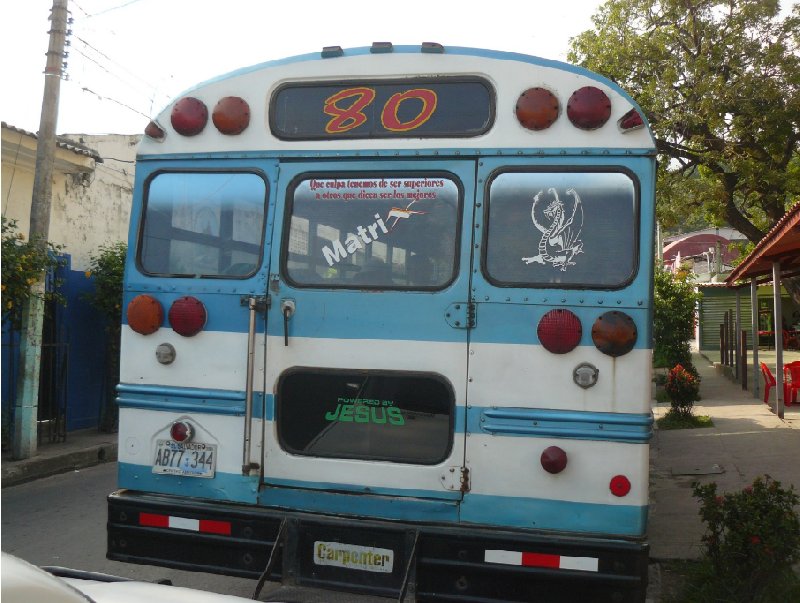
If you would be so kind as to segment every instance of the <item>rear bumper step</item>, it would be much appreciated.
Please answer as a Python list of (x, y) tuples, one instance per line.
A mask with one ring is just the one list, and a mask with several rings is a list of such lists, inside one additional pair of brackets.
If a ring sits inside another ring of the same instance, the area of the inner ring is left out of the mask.
[(404, 587), (410, 600), (463, 601), (644, 601), (647, 584), (648, 545), (642, 542), (611, 538), (556, 535), (473, 526), (447, 526), (375, 521), (356, 518), (292, 512), (281, 509), (202, 501), (122, 490), (109, 495), (108, 558), (115, 560), (258, 579), (267, 566), (283, 521), (286, 529), (267, 578), (272, 581), (397, 598)]

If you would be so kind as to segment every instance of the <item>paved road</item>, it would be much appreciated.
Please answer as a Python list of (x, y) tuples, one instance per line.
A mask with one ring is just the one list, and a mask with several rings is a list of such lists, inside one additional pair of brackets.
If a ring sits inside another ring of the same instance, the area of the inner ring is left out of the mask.
[[(89, 571), (94, 571), (143, 580), (171, 579), (174, 585), (250, 598), (256, 585), (254, 580), (175, 570), (150, 566), (127, 564), (106, 559), (106, 495), (115, 489), (116, 463), (107, 463), (93, 467), (2, 489), (0, 504), (2, 505), (1, 549), (36, 565), (53, 565)], [(284, 588), (269, 583), (262, 592), (260, 600), (310, 603), (387, 601), (385, 599), (348, 595), (310, 589)]]

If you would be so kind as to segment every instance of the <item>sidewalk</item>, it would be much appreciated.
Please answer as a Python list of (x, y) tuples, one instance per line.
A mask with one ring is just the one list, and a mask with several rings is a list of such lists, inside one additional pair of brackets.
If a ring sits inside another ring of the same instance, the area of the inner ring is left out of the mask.
[[(701, 539), (705, 529), (698, 515), (699, 505), (693, 497), (691, 484), (716, 482), (721, 492), (739, 490), (752, 483), (756, 476), (768, 474), (786, 486), (793, 485), (800, 491), (800, 404), (785, 407), (785, 420), (780, 420), (764, 403), (729, 379), (706, 358), (695, 353), (692, 358), (701, 376), (701, 399), (694, 407), (695, 415), (709, 415), (715, 425), (709, 428), (661, 431), (656, 428), (651, 450), (649, 535), (652, 560), (695, 559), (702, 555)], [(669, 410), (669, 403), (658, 404), (653, 400), (653, 410), (656, 420)]]
[(117, 460), (117, 433), (102, 433), (95, 429), (86, 429), (67, 433), (65, 442), (44, 442), (39, 445), (36, 453), (32, 458), (12, 461), (10, 451), (3, 451), (0, 467), (1, 480), (0, 484), (3, 488), (48, 476), (91, 466), (104, 462), (112, 462)]

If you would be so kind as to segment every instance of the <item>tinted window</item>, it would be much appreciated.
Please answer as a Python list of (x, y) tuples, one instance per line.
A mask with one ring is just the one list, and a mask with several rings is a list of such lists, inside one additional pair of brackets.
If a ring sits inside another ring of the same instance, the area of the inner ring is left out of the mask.
[(399, 176), (395, 174), (382, 177), (310, 178), (299, 181), (290, 193), (291, 203), (290, 225), (283, 255), (286, 275), (294, 284), (327, 287), (428, 289), (445, 287), (455, 276), (456, 251), (460, 206), (460, 189), (454, 181), (440, 176)]
[(499, 174), (490, 184), (484, 270), (490, 280), (501, 285), (615, 288), (625, 285), (634, 275), (638, 264), (638, 239), (637, 222), (638, 187), (632, 176), (621, 172), (561, 172), (512, 172)]
[(448, 385), (437, 376), (379, 372), (348, 372), (312, 370), (301, 370), (285, 375), (279, 383), (277, 402), (277, 418), (279, 439), (283, 448), (292, 453), (312, 456), (368, 459), (425, 464), (433, 464), (444, 460), (449, 454), (452, 443), (453, 395)]
[(266, 184), (260, 176), (250, 173), (161, 173), (152, 178), (147, 187), (142, 233), (139, 251), (139, 263), (144, 272), (157, 275), (219, 277), (240, 278), (254, 274), (261, 260), (266, 197)]

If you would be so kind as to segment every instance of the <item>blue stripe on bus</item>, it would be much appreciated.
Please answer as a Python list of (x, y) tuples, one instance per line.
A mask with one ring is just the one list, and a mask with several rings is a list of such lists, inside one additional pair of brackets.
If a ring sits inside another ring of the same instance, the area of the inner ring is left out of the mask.
[(465, 523), (506, 527), (631, 536), (643, 535), (646, 524), (648, 508), (644, 506), (599, 504), (466, 493), (463, 501), (435, 498), (441, 492), (408, 491), (392, 496), (356, 494), (315, 489), (316, 483), (294, 482), (298, 487), (265, 485), (259, 490), (258, 478), (218, 472), (214, 478), (208, 479), (151, 474), (150, 467), (119, 462), (119, 487), (148, 492), (156, 492), (190, 498), (218, 500), (287, 508), (300, 511), (394, 520), (459, 523)]
[[(289, 337), (307, 337), (331, 339), (359, 339), (423, 341), (466, 342), (466, 330), (447, 327), (442, 297), (423, 293), (378, 292), (306, 290), (295, 314), (289, 322)], [(639, 334), (635, 345), (637, 349), (649, 349), (649, 308), (641, 307), (627, 295), (599, 295), (609, 299), (608, 305), (583, 307), (559, 303), (565, 294), (551, 291), (552, 300), (549, 304), (531, 296), (532, 301), (520, 303), (476, 303), (477, 323), (470, 336), (473, 343), (538, 344), (537, 326), (543, 315), (555, 307), (568, 309), (577, 315), (583, 326), (580, 345), (592, 346), (591, 328), (595, 320), (608, 310), (623, 311), (633, 319)], [(240, 306), (239, 295), (197, 294), (197, 298), (205, 305), (208, 317), (205, 331), (247, 333), (249, 315), (247, 309)], [(268, 335), (284, 337), (284, 325), (278, 304), (274, 303), (267, 318)], [(177, 294), (149, 293), (161, 302), (166, 315)], [(255, 325), (258, 333), (264, 333), (264, 316), (259, 314)], [(409, 318), (410, 303), (414, 306), (415, 315)], [(134, 294), (127, 293), (124, 302), (129, 303)], [(614, 298), (626, 301), (624, 305), (613, 302)], [(163, 329), (170, 328), (166, 317)], [(380, 300), (380, 313), (374, 309)], [(396, 317), (408, 317), (401, 321)], [(291, 291), (285, 297), (292, 297)]]
[(576, 532), (590, 532), (611, 535), (638, 536), (644, 535), (647, 523), (648, 507), (635, 505), (614, 505), (531, 498), (499, 496), (467, 493), (461, 504), (461, 521), (467, 523), (522, 528)]
[(644, 444), (649, 442), (653, 434), (652, 428), (653, 418), (651, 414), (630, 414), (501, 407), (473, 407), (468, 410), (468, 428), (471, 433), (483, 433), (499, 436), (526, 437), (548, 437)]
[[(117, 386), (117, 402), (120, 407), (147, 409), (170, 412), (190, 412), (237, 416), (245, 415), (245, 392), (169, 386), (129, 384), (122, 383)], [(264, 415), (265, 397), (262, 392), (253, 392), (253, 417), (260, 418)]]
[(203, 478), (153, 474), (150, 466), (118, 462), (118, 487), (141, 491), (171, 494), (188, 498), (207, 499), (255, 504), (257, 500), (259, 487), (259, 477), (217, 472), (214, 478)]

